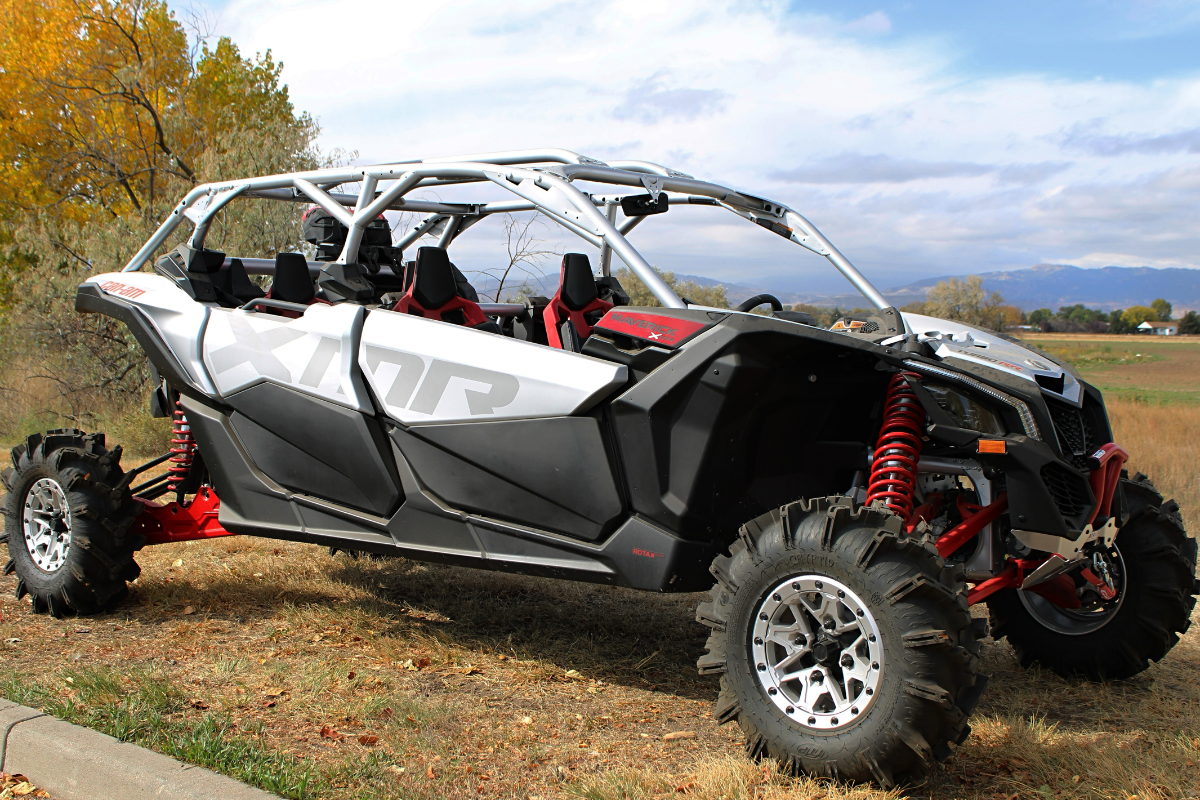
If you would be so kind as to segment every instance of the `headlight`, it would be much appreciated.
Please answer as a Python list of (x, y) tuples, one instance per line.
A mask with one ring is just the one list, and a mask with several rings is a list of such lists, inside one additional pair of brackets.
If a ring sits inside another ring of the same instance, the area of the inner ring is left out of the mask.
[(948, 386), (922, 382), (922, 386), (933, 396), (937, 403), (956, 423), (959, 427), (990, 435), (1003, 436), (1006, 431), (998, 415), (989, 408), (968, 395)]

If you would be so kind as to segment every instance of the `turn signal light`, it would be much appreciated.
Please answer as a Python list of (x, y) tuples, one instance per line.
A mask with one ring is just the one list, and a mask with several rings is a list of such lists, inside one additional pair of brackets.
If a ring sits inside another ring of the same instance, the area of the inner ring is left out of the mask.
[(977, 452), (983, 454), (1006, 454), (1006, 440), (988, 440), (980, 439), (978, 442), (978, 448)]

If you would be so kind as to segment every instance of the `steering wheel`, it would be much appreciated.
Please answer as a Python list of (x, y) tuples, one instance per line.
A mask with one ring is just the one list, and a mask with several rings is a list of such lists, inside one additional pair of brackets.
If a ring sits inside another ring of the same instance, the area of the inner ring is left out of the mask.
[(770, 303), (773, 311), (783, 311), (783, 304), (775, 296), (768, 294), (760, 294), (745, 300), (734, 309), (739, 312), (748, 312), (762, 304), (766, 303)]

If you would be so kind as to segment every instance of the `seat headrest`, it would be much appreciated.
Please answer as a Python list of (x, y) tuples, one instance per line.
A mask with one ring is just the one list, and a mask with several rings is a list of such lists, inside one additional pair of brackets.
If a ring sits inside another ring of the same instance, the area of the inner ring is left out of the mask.
[(225, 253), (206, 249), (193, 252), (186, 268), (189, 272), (203, 274), (212, 274), (217, 272), (222, 266), (225, 259)]
[(597, 299), (597, 289), (587, 254), (568, 253), (563, 256), (559, 296), (568, 308), (574, 311), (581, 310)]
[(240, 258), (232, 258), (228, 270), (228, 291), (239, 299), (246, 298), (251, 299), (262, 297), (264, 293), (261, 288), (250, 279)]
[(411, 286), (412, 296), (420, 306), (428, 310), (438, 309), (453, 299), (456, 294), (456, 286), (453, 269), (445, 249), (436, 247), (423, 247), (418, 249)]
[(315, 287), (305, 256), (300, 253), (279, 253), (276, 257), (274, 277), (271, 288), (271, 298), (283, 301), (304, 304), (311, 302), (315, 295)]

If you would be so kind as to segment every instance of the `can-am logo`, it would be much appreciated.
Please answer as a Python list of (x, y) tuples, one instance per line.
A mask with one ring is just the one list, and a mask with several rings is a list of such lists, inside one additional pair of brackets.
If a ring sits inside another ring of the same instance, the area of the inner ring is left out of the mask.
[(131, 286), (115, 281), (107, 281), (99, 285), (101, 290), (107, 293), (131, 299), (139, 297), (145, 293), (145, 290), (137, 287)]
[(700, 330), (708, 326), (704, 323), (695, 321), (639, 312), (618, 311), (614, 309), (608, 312), (597, 324), (598, 328), (664, 345), (673, 346)]

